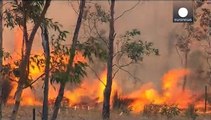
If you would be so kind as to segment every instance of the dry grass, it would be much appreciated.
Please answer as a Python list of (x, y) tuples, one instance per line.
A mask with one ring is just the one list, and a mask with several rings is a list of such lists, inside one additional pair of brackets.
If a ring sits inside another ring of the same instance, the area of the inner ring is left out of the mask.
[[(78, 109), (76, 110), (68, 108), (62, 108), (59, 113), (58, 118), (57, 120), (101, 120), (101, 112), (100, 108), (98, 109), (86, 110)], [(137, 115), (131, 114), (121, 114), (121, 112), (113, 111), (111, 111), (111, 120), (167, 120), (165, 116), (155, 116), (145, 117), (140, 114), (135, 114)], [(17, 120), (32, 120), (32, 111), (33, 107), (21, 107), (19, 112)], [(5, 106), (3, 112), (3, 120), (9, 120), (9, 117), (12, 110), (12, 106)], [(41, 107), (36, 107), (36, 120), (41, 120)], [(211, 115), (201, 115), (195, 120), (211, 120)], [(172, 119), (170, 120), (192, 120), (182, 115), (175, 117)], [(52, 111), (53, 110), (50, 110), (50, 114)]]

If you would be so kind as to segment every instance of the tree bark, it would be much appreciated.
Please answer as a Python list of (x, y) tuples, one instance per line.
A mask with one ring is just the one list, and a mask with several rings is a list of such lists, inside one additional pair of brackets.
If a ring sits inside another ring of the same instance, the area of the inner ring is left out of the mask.
[[(186, 51), (185, 54), (184, 64), (184, 68), (187, 69), (188, 65), (188, 51)], [(186, 86), (187, 82), (187, 75), (184, 76), (183, 86), (182, 90), (185, 91)]]
[(113, 58), (114, 40), (115, 36), (114, 21), (114, 12), (115, 0), (111, 0), (110, 11), (110, 17), (111, 17), (109, 21), (110, 28), (109, 29), (109, 36), (108, 51), (109, 49), (108, 53), (107, 68), (107, 81), (106, 86), (104, 92), (103, 108), (102, 112), (102, 116), (103, 120), (108, 120), (110, 117), (110, 98), (112, 87), (112, 72)]
[(49, 77), (50, 61), (50, 50), (49, 41), (48, 30), (46, 25), (41, 25), (42, 35), (42, 44), (45, 55), (45, 64), (46, 64), (45, 68), (45, 72), (44, 87), (44, 97), (43, 101), (42, 116), (42, 120), (48, 120), (48, 100), (49, 84)]
[[(85, 5), (85, 0), (80, 0), (80, 4), (79, 9), (80, 11), (78, 17), (76, 26), (73, 37), (72, 42), (72, 44), (70, 50), (70, 56), (67, 67), (66, 73), (69, 74), (70, 71), (73, 67), (74, 60), (75, 54), (75, 50), (77, 42), (80, 29), (83, 16), (84, 9)], [(51, 118), (51, 120), (56, 120), (58, 114), (59, 108), (60, 108), (64, 93), (64, 91), (67, 80), (64, 80), (64, 82), (62, 81), (61, 83), (59, 92), (54, 105), (54, 109), (53, 114)]]
[[(20, 104), (21, 97), (23, 89), (23, 86), (25, 82), (28, 78), (29, 71), (28, 73), (27, 68), (27, 67), (29, 63), (29, 60), (32, 46), (35, 35), (41, 23), (44, 18), (47, 11), (50, 5), (51, 1), (52, 0), (46, 0), (46, 2), (42, 12), (40, 16), (39, 18), (38, 16), (38, 20), (35, 24), (29, 37), (27, 41), (26, 42), (26, 49), (25, 56), (24, 54), (22, 61), (21, 59), (20, 68), (20, 77), (18, 82), (18, 86), (15, 94), (15, 104), (13, 108), (13, 110), (11, 116), (11, 120), (15, 120), (17, 116), (17, 114)], [(25, 29), (24, 26), (23, 28)], [(27, 30), (22, 30), (25, 31)], [(26, 35), (28, 34), (23, 34)], [(25, 36), (24, 37), (25, 39)]]
[(56, 120), (57, 118), (57, 117), (59, 110), (60, 106), (61, 108), (61, 103), (63, 98), (65, 87), (66, 84), (64, 82), (60, 84), (59, 92), (54, 105), (54, 110), (52, 115), (51, 120)]
[[(2, 19), (2, 15), (0, 17), (0, 52), (4, 53), (3, 52), (3, 32)], [(2, 107), (3, 103), (2, 98), (2, 85), (3, 81), (1, 73), (0, 74), (0, 120), (2, 120)], [(2, 67), (3, 59), (3, 54), (0, 53), (1, 54), (0, 57), (0, 70), (1, 72), (3, 65)], [(0, 0), (0, 14), (2, 14), (3, 1), (4, 0)]]

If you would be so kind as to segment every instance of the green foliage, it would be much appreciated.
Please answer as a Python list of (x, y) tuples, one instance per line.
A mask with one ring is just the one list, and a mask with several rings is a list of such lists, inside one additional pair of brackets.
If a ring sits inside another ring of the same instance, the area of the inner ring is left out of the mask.
[(190, 104), (186, 110), (185, 109), (185, 113), (186, 117), (193, 119), (191, 120), (196, 120), (196, 119), (198, 116), (197, 112), (196, 114), (197, 110), (195, 108), (194, 104)]
[(104, 10), (103, 10), (101, 6), (97, 4), (95, 4), (96, 12), (97, 12), (97, 16), (101, 22), (108, 22), (110, 18), (110, 14)]
[(40, 0), (38, 1), (25, 1), (25, 4), (22, 3), (24, 2), (8, 2), (10, 3), (10, 7), (4, 10), (3, 14), (5, 22), (5, 26), (11, 28), (13, 28), (18, 25), (19, 26), (23, 26), (24, 21), (23, 17), (25, 14), (27, 21), (25, 22), (33, 22), (33, 23), (37, 22), (39, 16), (40, 16), (42, 8), (43, 8), (44, 4), (44, 0)]
[(126, 38), (128, 40), (132, 40), (135, 36), (140, 35), (141, 35), (141, 32), (137, 29), (133, 29), (130, 31), (126, 31), (126, 32), (122, 37), (122, 38)]
[(133, 31), (128, 31), (124, 34), (126, 35), (121, 36), (121, 38), (120, 39), (124, 41), (123, 45), (121, 46), (121, 50), (122, 54), (126, 54), (128, 58), (131, 58), (129, 59), (136, 61), (134, 62), (141, 61), (142, 61), (144, 56), (146, 55), (149, 56), (151, 54), (159, 55), (159, 50), (155, 48), (153, 48), (153, 44), (154, 43), (140, 40), (135, 40), (135, 37), (140, 36), (141, 32), (136, 29), (131, 30)]
[(152, 48), (153, 44), (152, 42), (148, 42), (146, 41), (144, 42), (140, 40), (137, 42), (129, 42), (131, 43), (127, 42), (122, 48), (122, 51), (126, 51), (125, 52), (129, 58), (137, 62), (138, 60), (142, 61), (145, 54), (146, 55), (150, 55), (152, 53), (156, 55), (159, 55), (158, 49), (156, 49)]
[[(36, 67), (38, 67), (39, 70), (42, 70), (40, 69), (45, 67), (45, 60), (43, 56), (42, 55), (34, 54), (36, 55), (32, 55), (30, 58), (30, 66), (34, 69)], [(35, 63), (36, 66), (35, 67), (32, 63), (31, 65), (32, 62)]]
[(189, 52), (190, 50), (190, 41), (191, 43), (190, 38), (187, 37), (189, 36), (179, 35), (175, 36), (177, 37), (177, 41), (176, 45), (179, 49), (181, 52)]
[(86, 72), (85, 69), (87, 66), (87, 64), (82, 62), (78, 62), (76, 63), (75, 63), (73, 67), (70, 71), (70, 73), (68, 73), (65, 71), (59, 71), (58, 69), (54, 72), (53, 73), (51, 81), (51, 83), (55, 82), (59, 83), (62, 82), (66, 83), (67, 82), (76, 83), (80, 83), (81, 81), (81, 77), (82, 77), (86, 76)]
[(104, 10), (99, 4), (95, 3), (94, 6), (94, 8), (92, 11), (91, 7), (92, 9), (93, 7), (89, 6), (87, 6), (84, 12), (85, 13), (83, 17), (85, 19), (83, 20), (88, 20), (94, 22), (99, 21), (97, 22), (106, 23), (109, 21), (110, 17), (110, 16), (109, 12)]
[(169, 119), (170, 119), (174, 117), (174, 116), (178, 116), (180, 113), (180, 109), (176, 106), (178, 105), (173, 105), (175, 104), (171, 105), (163, 104), (160, 111), (160, 114), (166, 116), (168, 120)]
[(73, 69), (70, 70), (70, 75), (68, 79), (68, 81), (75, 83), (80, 83), (81, 81), (81, 77), (85, 77), (87, 75), (85, 70), (87, 66), (87, 63), (85, 63), (78, 61), (79, 62), (75, 63)]
[(93, 56), (100, 59), (100, 60), (105, 61), (106, 61), (108, 56), (107, 53), (107, 48), (103, 42), (98, 39), (94, 37), (90, 37), (86, 42), (82, 43), (78, 43), (77, 46), (77, 50), (78, 50), (82, 52), (84, 57), (89, 59), (89, 61), (94, 62), (93, 60)]
[(176, 106), (178, 105), (171, 104), (173, 105), (163, 104), (158, 104), (160, 105), (156, 104), (151, 104), (153, 103), (146, 105), (144, 106), (143, 115), (149, 117), (155, 116), (155, 117), (159, 114), (160, 114), (167, 117), (167, 119), (170, 119), (174, 117), (179, 115), (181, 110)]

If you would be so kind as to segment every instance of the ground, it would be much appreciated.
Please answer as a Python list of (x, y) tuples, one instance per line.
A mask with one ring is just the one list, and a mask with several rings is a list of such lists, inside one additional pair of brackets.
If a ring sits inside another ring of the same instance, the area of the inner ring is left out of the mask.
[[(100, 109), (90, 109), (92, 110), (83, 109), (85, 110), (79, 109), (62, 108), (59, 113), (58, 118), (57, 120), (101, 120), (101, 113)], [(139, 114), (126, 114), (119, 112), (115, 111), (111, 111), (111, 120), (167, 120), (165, 116), (156, 116), (144, 117), (143, 115)], [(21, 107), (19, 112), (18, 115), (17, 120), (32, 120), (32, 111), (34, 107), (32, 105), (31, 107), (27, 106), (28, 107)], [(9, 120), (9, 117), (12, 110), (12, 106), (5, 106), (3, 112), (3, 120)], [(36, 107), (36, 120), (41, 120), (41, 107)], [(195, 120), (211, 120), (211, 115), (201, 115)], [(175, 117), (172, 119), (170, 120), (191, 120), (184, 116), (180, 115), (181, 116)], [(52, 109), (50, 109), (50, 114), (52, 111)]]

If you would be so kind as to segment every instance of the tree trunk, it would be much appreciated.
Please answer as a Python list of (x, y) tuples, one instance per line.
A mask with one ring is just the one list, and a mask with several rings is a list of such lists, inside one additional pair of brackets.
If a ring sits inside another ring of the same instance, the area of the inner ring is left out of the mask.
[[(0, 70), (1, 72), (3, 65), (2, 67), (3, 54), (2, 55), (3, 51), (3, 34), (2, 19), (2, 15), (0, 17), (0, 52), (1, 52), (0, 54)], [(2, 76), (0, 72), (0, 120), (2, 120), (2, 107), (3, 103), (2, 98), (2, 84), (3, 83), (2, 79), (3, 81)], [(3, 1), (4, 0), (0, 0), (0, 14), (2, 14)]]
[(102, 116), (103, 120), (108, 120), (110, 117), (110, 98), (112, 87), (112, 73), (113, 57), (113, 51), (114, 47), (113, 49), (115, 35), (114, 24), (114, 12), (115, 0), (111, 0), (110, 13), (111, 18), (109, 22), (110, 25), (109, 36), (108, 50), (109, 50), (107, 65), (107, 81), (106, 86), (104, 92), (104, 98), (103, 105)]
[[(184, 65), (184, 68), (187, 69), (188, 63), (188, 52), (185, 52), (185, 56), (184, 63), (185, 61)], [(182, 90), (185, 91), (187, 80), (187, 75), (184, 76), (183, 86)]]
[[(29, 71), (28, 73), (27, 68), (27, 67), (29, 64), (29, 60), (32, 46), (35, 35), (43, 19), (44, 18), (47, 11), (50, 5), (51, 1), (52, 0), (46, 0), (46, 2), (42, 12), (39, 18), (38, 17), (38, 21), (35, 24), (29, 37), (28, 39), (27, 37), (28, 40), (25, 39), (26, 42), (26, 49), (25, 56), (24, 54), (22, 61), (21, 59), (20, 68), (20, 78), (18, 82), (18, 86), (15, 94), (15, 104), (13, 108), (13, 110), (11, 116), (11, 120), (15, 120), (17, 116), (17, 114), (20, 104), (21, 97), (23, 89), (23, 86), (25, 82), (28, 78)], [(26, 38), (27, 34), (24, 33), (25, 36), (23, 37)], [(24, 26), (23, 29), (26, 29)], [(27, 30), (22, 30), (25, 31)]]
[(45, 69), (45, 73), (44, 88), (44, 98), (43, 103), (42, 116), (42, 120), (48, 120), (48, 100), (49, 84), (49, 77), (50, 61), (50, 52), (49, 39), (47, 27), (46, 25), (41, 25), (42, 35), (42, 42), (43, 48), (45, 55), (46, 62), (44, 63), (46, 64)]
[(64, 93), (65, 87), (65, 83), (64, 82), (60, 84), (60, 87), (59, 92), (54, 105), (54, 109), (53, 114), (51, 118), (51, 120), (56, 120), (58, 114), (59, 108), (60, 108)]
[[(70, 71), (73, 67), (74, 60), (75, 54), (75, 49), (77, 42), (80, 29), (83, 16), (84, 9), (85, 5), (85, 0), (81, 0), (80, 3), (79, 9), (80, 11), (78, 17), (76, 26), (73, 37), (72, 42), (71, 48), (70, 51), (70, 57), (68, 62), (66, 74), (67, 73), (68, 75)], [(64, 91), (67, 80), (64, 80), (64, 83), (62, 80), (62, 83), (61, 83), (59, 92), (54, 105), (54, 109), (53, 114), (51, 118), (51, 120), (56, 120), (60, 106), (61, 106), (62, 99), (64, 94)]]

